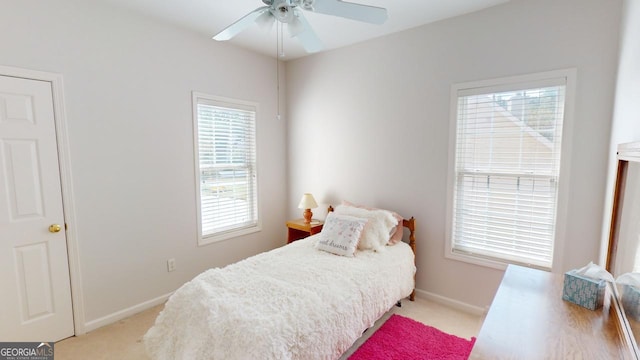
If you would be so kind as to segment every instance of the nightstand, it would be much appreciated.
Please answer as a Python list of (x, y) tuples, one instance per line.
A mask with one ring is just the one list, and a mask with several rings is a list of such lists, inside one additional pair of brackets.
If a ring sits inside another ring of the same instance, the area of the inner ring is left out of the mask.
[(303, 219), (297, 219), (293, 220), (290, 220), (285, 223), (288, 229), (288, 233), (287, 244), (292, 242), (318, 233), (322, 230), (323, 222), (318, 220), (312, 220), (310, 224), (305, 224)]

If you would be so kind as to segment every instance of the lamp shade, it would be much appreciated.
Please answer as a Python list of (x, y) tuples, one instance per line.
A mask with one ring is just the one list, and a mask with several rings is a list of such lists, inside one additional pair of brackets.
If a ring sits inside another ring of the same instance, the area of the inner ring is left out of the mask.
[(310, 209), (317, 208), (318, 206), (312, 194), (308, 193), (305, 193), (302, 197), (298, 205), (299, 210), (300, 209)]

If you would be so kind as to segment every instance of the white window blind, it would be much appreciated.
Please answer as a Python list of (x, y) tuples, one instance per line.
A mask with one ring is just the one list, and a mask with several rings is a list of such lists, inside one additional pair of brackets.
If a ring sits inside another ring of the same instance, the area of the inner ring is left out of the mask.
[(457, 90), (455, 165), (455, 181), (453, 191), (453, 209), (451, 229), (451, 244), (453, 252), (500, 262), (525, 264), (543, 268), (551, 268), (554, 245), (565, 97), (566, 79), (561, 78), (509, 87), (498, 86), (462, 89)]
[(197, 173), (199, 188), (199, 220), (201, 240), (208, 238), (227, 238), (239, 231), (256, 228), (258, 223), (255, 123), (256, 119), (256, 107), (248, 104), (217, 100), (200, 95), (194, 97), (195, 129), (197, 152)]

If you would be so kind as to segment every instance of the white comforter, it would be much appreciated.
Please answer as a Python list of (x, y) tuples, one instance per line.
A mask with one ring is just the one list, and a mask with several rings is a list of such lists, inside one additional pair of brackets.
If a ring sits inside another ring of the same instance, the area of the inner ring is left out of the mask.
[(386, 247), (380, 252), (360, 251), (352, 258), (339, 256), (314, 249), (313, 244), (319, 239), (317, 235), (221, 268), (210, 269), (184, 285), (173, 294), (144, 338), (147, 353), (155, 360), (176, 359), (192, 360), (205, 359), (337, 359), (380, 317), (399, 300), (409, 295), (413, 291), (415, 269), (412, 250), (404, 243)]

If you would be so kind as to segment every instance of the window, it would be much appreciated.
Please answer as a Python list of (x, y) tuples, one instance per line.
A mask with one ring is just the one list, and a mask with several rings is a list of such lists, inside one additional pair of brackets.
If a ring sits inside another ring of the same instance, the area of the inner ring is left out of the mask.
[(214, 97), (202, 94), (193, 93), (194, 117), (194, 132), (196, 167), (199, 238), (199, 244), (205, 244), (260, 230), (257, 199), (256, 150), (255, 122), (257, 105), (252, 103)]
[(447, 256), (486, 265), (500, 267), (507, 263), (513, 263), (548, 269), (552, 268), (557, 221), (562, 145), (568, 77), (571, 72), (555, 72), (523, 77), (504, 79), (480, 83), (454, 85), (452, 89), (454, 132), (453, 158), (451, 174), (449, 228)]

